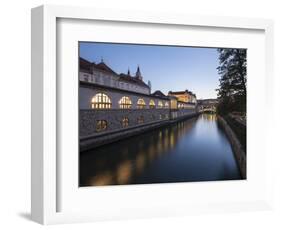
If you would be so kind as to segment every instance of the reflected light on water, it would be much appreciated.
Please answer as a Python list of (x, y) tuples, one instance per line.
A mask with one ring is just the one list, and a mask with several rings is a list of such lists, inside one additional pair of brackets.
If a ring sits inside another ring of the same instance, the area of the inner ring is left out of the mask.
[(175, 144), (175, 136), (173, 131), (170, 136), (170, 146), (173, 148)]
[(125, 184), (129, 182), (132, 172), (131, 173), (132, 169), (132, 166), (130, 161), (126, 161), (122, 163), (121, 163), (118, 168), (117, 171), (117, 180), (118, 184)]
[(181, 121), (168, 126), (162, 127), (152, 131), (114, 143), (94, 149), (81, 155), (80, 160), (80, 186), (95, 186), (125, 184), (150, 183), (176, 182), (185, 181), (196, 181), (230, 179), (240, 179), (240, 175), (229, 143), (224, 133), (218, 126), (215, 114), (202, 114), (197, 118)]
[(89, 183), (93, 186), (99, 186), (111, 184), (113, 183), (113, 174), (111, 172), (107, 171), (105, 172), (103, 172), (97, 175), (90, 179)]
[(145, 160), (146, 162), (145, 153), (143, 152), (139, 154), (136, 159), (136, 169), (137, 173), (141, 173), (145, 166)]

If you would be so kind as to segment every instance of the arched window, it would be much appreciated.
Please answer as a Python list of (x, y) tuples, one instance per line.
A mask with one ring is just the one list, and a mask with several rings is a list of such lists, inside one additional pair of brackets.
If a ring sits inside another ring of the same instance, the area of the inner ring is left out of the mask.
[(179, 103), (178, 106), (179, 109), (183, 108), (183, 104)]
[(96, 125), (96, 132), (98, 132), (105, 131), (107, 128), (107, 121), (105, 120), (97, 120)]
[(154, 100), (150, 100), (149, 105), (150, 108), (155, 108), (155, 104)]
[(106, 94), (102, 93), (99, 93), (97, 94), (93, 97), (91, 101), (91, 105), (92, 109), (110, 109), (112, 104), (110, 99)]
[(126, 96), (123, 96), (119, 101), (119, 107), (122, 109), (130, 109), (132, 106), (132, 102), (130, 98)]
[(162, 101), (158, 101), (158, 108), (163, 108), (163, 102)]
[(169, 108), (169, 102), (165, 102), (165, 108)]
[(144, 123), (144, 117), (143, 116), (139, 116), (137, 119), (138, 124), (140, 124)]
[(145, 105), (145, 101), (141, 98), (139, 100), (138, 98), (137, 104), (137, 108), (140, 109), (144, 109), (146, 104)]
[(129, 121), (128, 117), (123, 117), (122, 122), (122, 127), (128, 127), (129, 125)]

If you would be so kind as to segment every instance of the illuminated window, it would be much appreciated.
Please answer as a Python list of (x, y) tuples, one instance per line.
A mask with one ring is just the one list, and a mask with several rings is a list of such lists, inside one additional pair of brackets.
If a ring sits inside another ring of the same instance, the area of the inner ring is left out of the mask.
[(149, 105), (150, 108), (155, 108), (155, 104), (154, 100), (150, 100)]
[(165, 108), (169, 108), (169, 103), (167, 102), (165, 102)]
[(97, 120), (96, 125), (96, 131), (98, 132), (105, 131), (107, 128), (107, 121), (105, 120)]
[(172, 99), (171, 102), (171, 109), (177, 109), (177, 100)]
[(122, 97), (119, 101), (119, 107), (122, 109), (130, 109), (132, 106), (132, 102), (130, 98), (126, 96)]
[(129, 125), (129, 121), (128, 117), (124, 117), (122, 120), (122, 127), (128, 127)]
[(158, 101), (158, 108), (163, 108), (163, 102), (162, 101)]
[(99, 93), (97, 94), (92, 98), (91, 103), (92, 109), (110, 109), (112, 104), (110, 99), (106, 94), (102, 93)]
[(183, 108), (184, 106), (184, 104), (180, 103), (178, 104), (178, 108)]
[(138, 98), (137, 104), (137, 108), (140, 109), (144, 109), (146, 105), (144, 100), (141, 98), (139, 100)]
[(138, 124), (140, 124), (144, 123), (144, 117), (142, 116), (138, 117), (137, 120)]

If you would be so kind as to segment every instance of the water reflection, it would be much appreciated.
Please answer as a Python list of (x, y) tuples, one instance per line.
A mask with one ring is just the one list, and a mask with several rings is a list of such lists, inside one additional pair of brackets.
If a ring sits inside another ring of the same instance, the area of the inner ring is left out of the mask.
[(83, 153), (80, 157), (80, 186), (92, 186), (122, 184), (155, 183), (216, 180), (240, 179), (239, 172), (229, 143), (224, 133), (218, 127), (215, 114), (202, 114), (199, 117), (176, 123), (169, 126), (162, 127), (153, 131), (146, 133)]

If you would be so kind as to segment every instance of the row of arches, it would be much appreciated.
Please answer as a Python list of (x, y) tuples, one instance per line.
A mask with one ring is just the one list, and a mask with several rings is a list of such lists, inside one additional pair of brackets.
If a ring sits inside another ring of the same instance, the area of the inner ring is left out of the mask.
[[(92, 109), (109, 109), (112, 107), (112, 103), (110, 98), (107, 94), (103, 93), (98, 93), (93, 97), (91, 101), (91, 105)], [(124, 109), (131, 109), (133, 104), (131, 98), (127, 96), (124, 96), (119, 100), (118, 105), (119, 103), (119, 108)], [(138, 109), (142, 109), (146, 108), (146, 103), (144, 99), (143, 98), (139, 98), (137, 101), (137, 107)], [(169, 108), (169, 102), (164, 102), (160, 100), (158, 102), (157, 108)], [(151, 99), (148, 105), (150, 109), (156, 108), (155, 100)]]
[[(128, 116), (122, 117), (121, 121), (120, 119), (121, 127), (124, 128), (125, 128), (132, 124), (133, 126), (136, 125), (142, 124), (146, 122), (145, 118), (143, 117), (145, 116), (141, 115), (136, 118), (132, 118), (131, 121)], [(109, 122), (106, 120), (97, 120), (96, 123), (96, 132), (101, 132), (105, 131), (109, 128), (110, 122)], [(157, 116), (155, 115), (151, 115), (151, 117), (154, 121), (156, 119), (160, 120), (164, 119), (168, 119), (169, 117), (169, 115), (167, 114), (159, 114), (158, 117), (159, 115), (158, 119)], [(146, 121), (151, 121), (152, 120), (148, 120)]]

